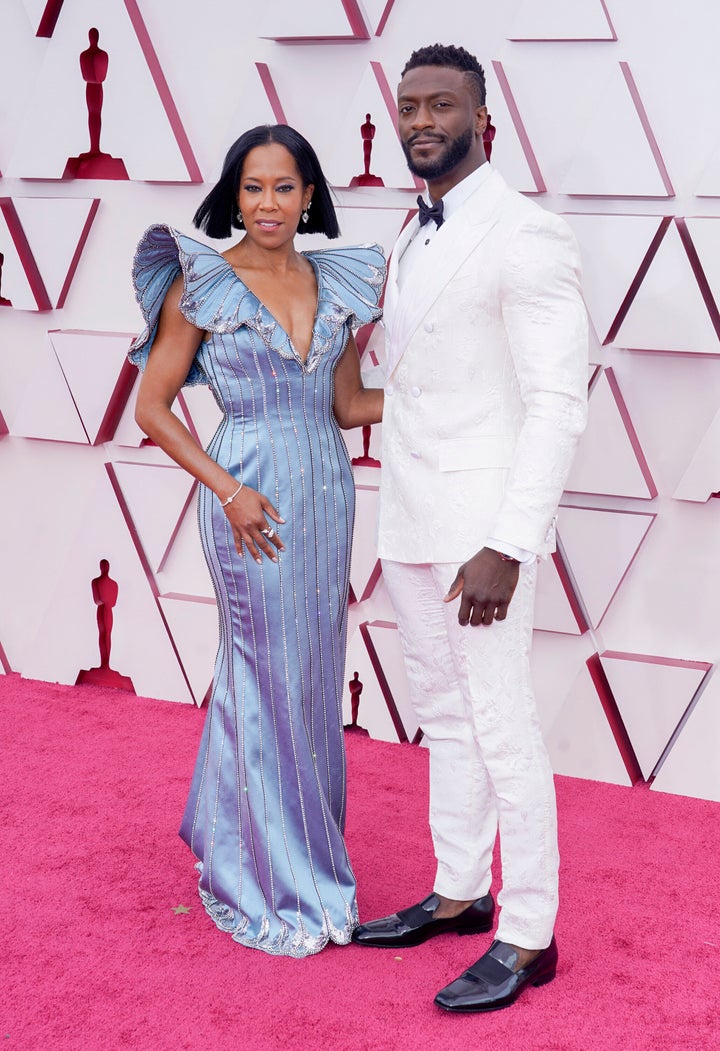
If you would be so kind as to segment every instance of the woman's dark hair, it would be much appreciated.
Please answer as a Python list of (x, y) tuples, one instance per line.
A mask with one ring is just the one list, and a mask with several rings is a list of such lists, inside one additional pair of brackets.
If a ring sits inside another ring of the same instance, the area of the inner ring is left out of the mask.
[(201, 203), (192, 219), (195, 227), (203, 230), (211, 237), (220, 239), (229, 237), (233, 228), (242, 229), (237, 217), (239, 188), (243, 167), (248, 153), (256, 147), (274, 143), (284, 146), (293, 157), (304, 186), (313, 185), (312, 207), (309, 211), (308, 223), (299, 223), (298, 233), (322, 233), (330, 239), (338, 238), (340, 231), (328, 184), (314, 149), (300, 133), (288, 125), (279, 124), (258, 126), (245, 132), (228, 150), (219, 181)]

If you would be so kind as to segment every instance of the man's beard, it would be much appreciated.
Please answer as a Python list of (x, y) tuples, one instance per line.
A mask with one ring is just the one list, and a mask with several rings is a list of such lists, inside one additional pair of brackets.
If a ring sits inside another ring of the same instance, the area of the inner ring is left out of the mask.
[(402, 146), (410, 172), (418, 177), (431, 181), (439, 179), (450, 173), (468, 154), (474, 142), (474, 133), (472, 127), (468, 127), (465, 131), (447, 144), (443, 153), (436, 160), (412, 160), (410, 147), (403, 141)]

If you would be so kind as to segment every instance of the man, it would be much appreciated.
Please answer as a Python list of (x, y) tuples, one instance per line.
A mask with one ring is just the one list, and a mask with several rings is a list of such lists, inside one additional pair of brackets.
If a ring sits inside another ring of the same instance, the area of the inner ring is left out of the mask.
[(430, 752), (430, 820), (438, 866), (434, 892), (417, 905), (356, 929), (357, 944), (401, 948), (448, 931), (467, 934), (490, 930), (495, 913), (490, 888), (493, 844), (499, 827), (503, 876), (497, 939), (476, 963), (437, 995), (434, 1002), (450, 1011), (486, 1011), (511, 1004), (528, 984), (539, 985), (554, 978), (558, 956), (553, 929), (557, 906), (557, 831), (552, 772), (542, 739), (528, 672), (537, 557), (553, 549), (555, 513), (586, 416), (587, 334), (576, 244), (566, 223), (510, 189), (487, 162), (482, 141), (487, 121), (483, 67), (462, 48), (434, 45), (412, 53), (398, 88), (399, 132), (410, 170), (426, 180), (431, 202), (401, 234), (392, 256), (385, 302), (387, 360), (380, 501), (379, 547), (385, 580), (395, 607), (413, 703)]

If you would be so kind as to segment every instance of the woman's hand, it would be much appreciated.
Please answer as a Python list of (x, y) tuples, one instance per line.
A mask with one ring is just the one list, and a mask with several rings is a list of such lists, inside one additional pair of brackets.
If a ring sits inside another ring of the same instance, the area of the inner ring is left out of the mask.
[(262, 561), (261, 550), (273, 563), (278, 561), (277, 552), (285, 551), (285, 547), (273, 524), (283, 525), (284, 521), (269, 500), (257, 491), (243, 485), (241, 489), (223, 509), (231, 526), (238, 554), (242, 557), (244, 553), (244, 546), (259, 565)]

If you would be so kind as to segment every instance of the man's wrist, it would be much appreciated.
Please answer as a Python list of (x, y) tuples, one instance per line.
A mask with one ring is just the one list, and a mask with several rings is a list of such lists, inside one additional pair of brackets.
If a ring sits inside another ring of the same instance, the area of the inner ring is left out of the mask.
[(493, 535), (486, 538), (486, 547), (505, 557), (505, 559), (522, 564), (530, 563), (537, 557), (534, 553)]
[(517, 564), (519, 565), (519, 559), (512, 556), (508, 555), (501, 551), (495, 552), (499, 555), (500, 559), (506, 562)]

